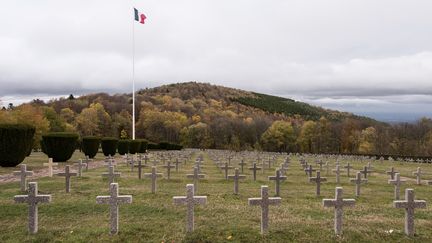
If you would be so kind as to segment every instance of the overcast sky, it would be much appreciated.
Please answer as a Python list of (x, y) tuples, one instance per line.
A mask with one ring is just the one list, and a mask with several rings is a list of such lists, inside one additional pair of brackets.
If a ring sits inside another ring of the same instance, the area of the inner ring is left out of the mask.
[(369, 115), (384, 120), (412, 120), (424, 115), (432, 117), (432, 1), (428, 0), (255, 0), (157, 0), (152, 1), (96, 0), (76, 0), (72, 1), (52, 0), (2, 0), (0, 10), (0, 99), (4, 105), (11, 101), (18, 103), (34, 97), (44, 98), (55, 97), (72, 93), (76, 95), (103, 91), (113, 93), (131, 92), (133, 6), (147, 15), (146, 25), (135, 22), (135, 66), (136, 83), (138, 88), (151, 87), (174, 82), (198, 81), (289, 97), (325, 107)]

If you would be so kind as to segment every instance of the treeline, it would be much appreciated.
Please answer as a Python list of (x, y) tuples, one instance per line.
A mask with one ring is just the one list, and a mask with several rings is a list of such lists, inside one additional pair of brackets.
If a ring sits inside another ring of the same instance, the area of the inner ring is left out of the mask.
[[(187, 83), (167, 85), (139, 91), (137, 95), (136, 120), (136, 136), (155, 143), (166, 142), (182, 145), (186, 147), (240, 150), (258, 150), (318, 153), (385, 154), (427, 156), (432, 155), (432, 120), (424, 118), (413, 124), (406, 123), (393, 125), (382, 123), (363, 117), (358, 117), (351, 114), (328, 110), (283, 98), (247, 92), (240, 90), (200, 83), (191, 82)], [(65, 131), (78, 133), (82, 136), (114, 137), (124, 139), (131, 138), (131, 94), (110, 95), (102, 93), (82, 96), (77, 98), (72, 96), (46, 103), (38, 100), (15, 107), (11, 106), (0, 111), (0, 123), (30, 123), (36, 127), (36, 136), (34, 147), (38, 149), (40, 137), (43, 133)]]

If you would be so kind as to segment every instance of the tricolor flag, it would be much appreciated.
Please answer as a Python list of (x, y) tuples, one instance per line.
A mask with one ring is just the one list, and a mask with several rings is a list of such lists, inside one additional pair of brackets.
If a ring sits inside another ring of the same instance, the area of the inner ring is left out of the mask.
[(145, 22), (146, 16), (144, 14), (140, 13), (139, 12), (136, 8), (134, 8), (135, 20), (142, 24), (146, 23)]

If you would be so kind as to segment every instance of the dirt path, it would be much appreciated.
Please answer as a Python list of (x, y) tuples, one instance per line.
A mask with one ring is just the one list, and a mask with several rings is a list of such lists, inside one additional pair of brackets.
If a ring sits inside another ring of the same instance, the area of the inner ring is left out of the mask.
[[(13, 182), (19, 182), (21, 177), (13, 175), (13, 173), (8, 173), (10, 174), (6, 174), (0, 175), (0, 184), (3, 184)], [(36, 179), (42, 177), (47, 177), (48, 175), (48, 168), (44, 168), (44, 169), (33, 170), (33, 176), (27, 178), (31, 180)], [(88, 169), (92, 169), (97, 168), (104, 166), (104, 161), (100, 160), (98, 161), (91, 161), (89, 164)], [(58, 169), (62, 170), (65, 166), (57, 166), (57, 170)]]

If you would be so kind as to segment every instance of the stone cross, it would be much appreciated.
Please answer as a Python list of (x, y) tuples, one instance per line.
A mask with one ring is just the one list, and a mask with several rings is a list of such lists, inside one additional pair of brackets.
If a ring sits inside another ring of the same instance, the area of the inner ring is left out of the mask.
[(77, 173), (75, 172), (70, 172), (70, 166), (68, 165), (65, 166), (65, 171), (60, 173), (57, 173), (57, 176), (63, 176), (65, 177), (66, 189), (66, 193), (68, 193), (70, 192), (71, 178), (73, 176), (77, 176)]
[(191, 178), (193, 179), (193, 183), (195, 192), (197, 191), (198, 185), (198, 180), (204, 178), (205, 176), (204, 174), (200, 174), (197, 167), (194, 167), (194, 171), (193, 174), (186, 174), (187, 178)]
[(346, 168), (347, 172), (347, 176), (349, 179), (350, 175), (350, 169), (354, 168), (350, 165), (349, 161), (347, 164), (347, 165), (344, 166), (344, 168)]
[(201, 173), (201, 170), (203, 166), (202, 165), (200, 162), (195, 162), (195, 166), (193, 167), (197, 167), (198, 171), (198, 173)]
[(187, 207), (187, 218), (186, 231), (189, 232), (193, 232), (194, 230), (194, 209), (195, 205), (203, 205), (207, 203), (207, 196), (196, 196), (194, 195), (195, 191), (194, 186), (193, 184), (187, 184), (186, 187), (186, 196), (175, 196), (173, 197), (173, 201), (175, 205), (186, 205)]
[(309, 178), (312, 177), (314, 171), (316, 171), (316, 170), (312, 168), (312, 165), (309, 165), (308, 168), (304, 169), (305, 172), (307, 176), (308, 175)]
[(27, 176), (33, 176), (33, 172), (31, 171), (27, 171), (27, 169), (26, 164), (21, 164), (20, 167), (20, 171), (15, 171), (12, 173), (16, 176), (20, 176), (20, 183), (21, 191), (26, 191), (27, 189)]
[(320, 196), (320, 192), (321, 184), (322, 182), (326, 182), (327, 180), (327, 178), (323, 177), (321, 177), (320, 172), (321, 171), (317, 171), (316, 173), (316, 177), (310, 177), (309, 180), (311, 182), (315, 182), (316, 184), (316, 196)]
[(96, 203), (99, 204), (109, 204), (110, 206), (110, 233), (112, 234), (116, 234), (118, 233), (119, 223), (119, 204), (125, 204), (123, 203), (131, 204), (132, 202), (132, 196), (130, 195), (124, 195), (122, 196), (118, 195), (119, 190), (118, 187), (118, 183), (111, 183), (110, 186), (110, 196), (97, 196), (96, 199)]
[(361, 176), (361, 172), (357, 172), (356, 177), (355, 179), (350, 179), (350, 180), (351, 183), (355, 183), (356, 185), (356, 196), (358, 197), (360, 196), (360, 192), (361, 184), (363, 183), (367, 183), (368, 180), (366, 179), (362, 179)]
[(342, 170), (340, 170), (340, 165), (336, 165), (336, 169), (335, 169), (331, 171), (335, 172), (336, 176), (336, 183), (339, 184), (340, 182), (340, 172), (342, 172)]
[(326, 175), (330, 174), (329, 173), (329, 163), (327, 162), (325, 163), (326, 171)]
[(234, 168), (231, 166), (229, 166), (227, 162), (226, 162), (222, 168), (224, 171), (226, 181), (227, 179), (228, 181), (228, 170)]
[(135, 155), (132, 155), (130, 159), (131, 160), (128, 160), (129, 165), (130, 163), (131, 168), (131, 172), (133, 172), (135, 165)]
[(145, 164), (142, 164), (142, 160), (140, 158), (138, 161), (138, 165), (135, 166), (138, 167), (138, 178), (141, 179), (142, 177), (142, 168), (145, 167), (149, 167)]
[(87, 167), (87, 163), (84, 163), (81, 158), (78, 163), (75, 163), (76, 166), (77, 164), (78, 170), (78, 177), (81, 177), (82, 175), (82, 169), (83, 167)]
[(324, 162), (320, 159), (316, 161), (316, 164), (320, 166), (320, 172), (322, 169), (322, 167), (324, 163), (322, 163)]
[(369, 166), (364, 166), (364, 169), (360, 171), (363, 175), (364, 173), (364, 178), (367, 178), (368, 174), (372, 173), (372, 171), (367, 167)]
[(144, 176), (151, 179), (152, 181), (151, 189), (152, 193), (155, 193), (156, 191), (156, 185), (157, 177), (162, 177), (162, 173), (157, 173), (156, 170), (156, 166), (152, 166), (152, 172), (150, 173), (145, 173)]
[(287, 177), (285, 176), (281, 176), (280, 171), (281, 170), (276, 170), (275, 172), (275, 176), (269, 176), (268, 179), (270, 180), (274, 180), (275, 182), (275, 192), (276, 196), (279, 196), (280, 194), (280, 182), (286, 180)]
[(239, 180), (242, 179), (243, 179), (247, 176), (243, 175), (240, 175), (239, 170), (238, 168), (235, 168), (235, 174), (233, 175), (228, 175), (229, 180), (230, 179), (233, 179), (234, 181), (234, 194), (236, 194), (236, 196), (239, 192)]
[(108, 177), (109, 184), (110, 186), (113, 182), (114, 184), (115, 177), (120, 177), (121, 175), (121, 173), (119, 172), (115, 172), (115, 167), (111, 165), (110, 167), (109, 165), (109, 168), (108, 173), (103, 173), (102, 176), (104, 177)]
[(49, 177), (52, 177), (53, 175), (53, 166), (58, 166), (58, 163), (53, 163), (53, 159), (51, 158), (49, 158), (48, 163), (43, 163), (43, 166), (48, 166), (48, 173)]
[(244, 173), (244, 165), (246, 165), (248, 164), (244, 162), (244, 158), (243, 160), (242, 158), (240, 163), (238, 163), (241, 167), (241, 173)]
[(401, 180), (400, 177), (400, 173), (395, 173), (395, 179), (388, 180), (388, 183), (394, 185), (394, 198), (395, 200), (399, 200), (400, 196), (400, 187), (402, 183), (406, 182), (406, 180)]
[(409, 236), (413, 236), (415, 232), (414, 225), (414, 212), (415, 208), (426, 208), (426, 201), (422, 200), (415, 200), (414, 190), (412, 189), (406, 189), (405, 194), (405, 200), (394, 200), (393, 204), (395, 208), (404, 208), (405, 210), (405, 234)]
[(343, 199), (343, 188), (341, 187), (336, 187), (335, 194), (335, 199), (323, 199), (323, 206), (326, 207), (334, 207), (335, 211), (334, 220), (334, 228), (336, 235), (341, 235), (342, 233), (342, 227), (343, 211), (343, 207), (346, 206), (354, 206), (355, 202), (355, 199)]
[(93, 161), (91, 160), (93, 159), (90, 159), (88, 155), (86, 155), (84, 161), (85, 159), (86, 169), (87, 172), (88, 168), (89, 162)]
[(176, 158), (175, 165), (176, 172), (178, 172), (179, 168), (179, 164), (181, 163), (178, 158)]
[(413, 175), (417, 176), (416, 177), (416, 181), (417, 185), (420, 185), (421, 183), (421, 178), (422, 172), (420, 167), (417, 167), (417, 169), (414, 173), (413, 171)]
[(268, 186), (263, 185), (262, 187), (261, 185), (261, 198), (249, 198), (247, 203), (251, 206), (260, 206), (261, 208), (261, 234), (264, 234), (268, 232), (268, 225), (269, 217), (268, 219), (269, 210), (269, 206), (272, 205), (277, 205), (281, 203), (281, 198), (279, 197), (269, 197), (268, 192)]
[(395, 171), (393, 166), (392, 168), (391, 166), (391, 170), (390, 171), (386, 171), (386, 174), (389, 175), (390, 175), (390, 179), (393, 180), (394, 180), (394, 177), (396, 173), (399, 173)]
[(257, 170), (261, 170), (261, 167), (257, 167), (256, 163), (254, 161), (253, 166), (254, 167), (249, 167), (248, 169), (253, 171), (253, 178), (255, 182), (256, 180), (256, 172)]
[(51, 202), (51, 195), (39, 195), (38, 192), (38, 187), (37, 182), (30, 182), (29, 184), (29, 188), (28, 195), (18, 195), (14, 197), (14, 201), (17, 203), (25, 203), (29, 204), (28, 223), (28, 229), (30, 233), (37, 233), (38, 229), (38, 203), (47, 203)]
[(171, 169), (176, 167), (173, 165), (172, 166), (170, 161), (168, 161), (167, 164), (162, 166), (162, 167), (167, 169), (167, 179), (170, 180)]

